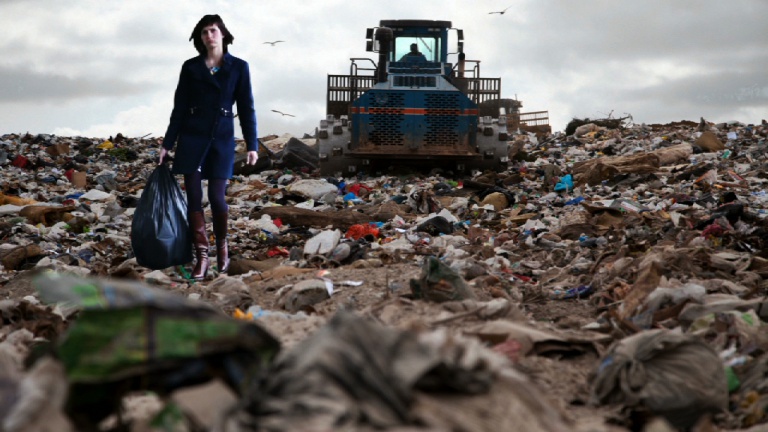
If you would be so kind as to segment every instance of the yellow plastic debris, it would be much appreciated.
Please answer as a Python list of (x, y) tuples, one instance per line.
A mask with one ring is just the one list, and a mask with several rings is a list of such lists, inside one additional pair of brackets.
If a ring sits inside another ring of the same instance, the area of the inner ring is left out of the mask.
[(254, 319), (253, 314), (250, 312), (246, 313), (244, 312), (238, 308), (237, 307), (233, 313), (233, 317), (237, 319), (251, 321)]

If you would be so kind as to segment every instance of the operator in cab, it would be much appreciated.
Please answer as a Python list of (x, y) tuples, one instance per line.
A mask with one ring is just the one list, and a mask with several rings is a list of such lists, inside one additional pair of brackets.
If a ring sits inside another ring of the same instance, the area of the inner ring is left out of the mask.
[(426, 62), (427, 60), (425, 56), (419, 51), (416, 43), (412, 43), (410, 46), (410, 52), (401, 57), (400, 60), (401, 62), (406, 61), (422, 61)]

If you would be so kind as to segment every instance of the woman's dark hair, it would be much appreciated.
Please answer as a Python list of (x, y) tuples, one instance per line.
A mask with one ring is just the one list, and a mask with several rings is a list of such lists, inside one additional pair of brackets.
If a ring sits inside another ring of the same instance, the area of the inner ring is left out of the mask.
[(200, 20), (195, 27), (189, 39), (194, 41), (194, 46), (201, 55), (205, 55), (207, 53), (207, 49), (203, 43), (201, 34), (203, 29), (204, 28), (211, 25), (217, 25), (223, 36), (223, 49), (224, 53), (228, 52), (227, 46), (233, 43), (234, 37), (227, 29), (223, 21), (219, 15), (205, 15)]

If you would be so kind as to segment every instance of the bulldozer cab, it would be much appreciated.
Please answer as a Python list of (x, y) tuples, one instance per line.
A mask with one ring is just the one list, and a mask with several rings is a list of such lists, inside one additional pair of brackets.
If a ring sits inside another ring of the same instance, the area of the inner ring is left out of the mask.
[[(448, 54), (448, 34), (451, 29), (451, 21), (417, 20), (382, 20), (379, 27), (386, 27), (392, 30), (393, 40), (390, 48), (388, 62), (411, 61), (446, 62)], [(375, 45), (372, 40), (375, 29), (369, 29), (367, 33), (371, 36), (368, 50), (378, 52), (384, 48)], [(415, 44), (416, 51), (424, 56), (422, 57), (414, 53), (411, 47)]]

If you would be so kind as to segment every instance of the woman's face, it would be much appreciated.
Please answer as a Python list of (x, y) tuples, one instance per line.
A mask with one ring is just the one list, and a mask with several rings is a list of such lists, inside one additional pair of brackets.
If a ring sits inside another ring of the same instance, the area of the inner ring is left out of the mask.
[(201, 36), (203, 43), (210, 52), (213, 48), (222, 47), (223, 35), (217, 25), (214, 24), (209, 26), (204, 27), (201, 32)]

